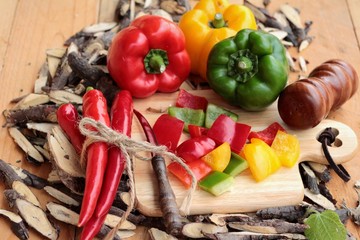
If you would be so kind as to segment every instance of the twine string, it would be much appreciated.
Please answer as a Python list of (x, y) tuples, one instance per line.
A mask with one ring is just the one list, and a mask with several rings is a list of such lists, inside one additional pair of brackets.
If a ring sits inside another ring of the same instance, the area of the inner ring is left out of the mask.
[(136, 140), (114, 130), (102, 123), (91, 118), (85, 117), (79, 123), (80, 132), (86, 137), (82, 150), (80, 158), (80, 163), (83, 168), (86, 164), (86, 149), (92, 144), (98, 142), (103, 142), (119, 147), (126, 160), (126, 168), (129, 178), (130, 192), (130, 202), (125, 213), (121, 218), (116, 227), (111, 230), (105, 238), (106, 239), (113, 239), (120, 226), (127, 218), (135, 204), (135, 183), (132, 166), (132, 158), (135, 157), (140, 160), (146, 161), (151, 160), (151, 157), (147, 157), (139, 153), (148, 152), (165, 156), (171, 160), (180, 164), (192, 178), (191, 187), (185, 197), (179, 209), (181, 214), (187, 215), (189, 212), (193, 194), (195, 192), (197, 181), (192, 171), (184, 162), (184, 161), (173, 153), (168, 151), (166, 146), (152, 144), (146, 141)]

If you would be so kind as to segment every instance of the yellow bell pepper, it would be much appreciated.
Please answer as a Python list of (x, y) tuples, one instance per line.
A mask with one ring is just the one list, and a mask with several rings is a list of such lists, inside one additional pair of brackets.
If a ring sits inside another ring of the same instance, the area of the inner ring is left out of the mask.
[(299, 157), (300, 153), (300, 144), (298, 139), (293, 135), (286, 133), (282, 131), (277, 131), (277, 133), (271, 146), (274, 150), (278, 157), (282, 165), (286, 167), (293, 167), (296, 163)]
[(253, 13), (250, 9), (243, 5), (231, 4), (226, 0), (200, 0), (194, 7), (194, 8), (183, 15), (179, 22), (179, 26), (182, 30), (186, 39), (186, 49), (190, 56), (191, 62), (191, 73), (199, 75), (204, 79), (206, 79), (207, 60), (211, 49), (218, 42), (224, 39), (235, 35), (239, 31), (245, 28), (257, 30), (256, 20)]
[(249, 168), (255, 180), (259, 182), (263, 180), (270, 175), (274, 173), (281, 167), (281, 163), (279, 159), (274, 150), (267, 144), (261, 140), (256, 138), (252, 138), (250, 143), (249, 143), (244, 146), (243, 153), (249, 165)]
[(230, 161), (231, 155), (231, 148), (229, 143), (225, 142), (224, 142), (213, 150), (207, 154), (200, 158), (212, 168), (212, 170), (221, 172), (226, 168)]

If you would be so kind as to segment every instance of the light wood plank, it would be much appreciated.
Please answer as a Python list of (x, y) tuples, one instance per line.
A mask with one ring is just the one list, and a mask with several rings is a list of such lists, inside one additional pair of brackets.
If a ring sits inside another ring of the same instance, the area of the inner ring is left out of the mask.
[(358, 46), (360, 49), (360, 1), (358, 0), (348, 0), (348, 8), (353, 22), (354, 28), (355, 33), (357, 38)]
[(9, 0), (1, 0), (0, 3), (0, 56), (0, 75), (1, 73), (5, 63), (4, 58), (8, 45), (9, 38), (13, 23), (17, 5), (19, 1)]

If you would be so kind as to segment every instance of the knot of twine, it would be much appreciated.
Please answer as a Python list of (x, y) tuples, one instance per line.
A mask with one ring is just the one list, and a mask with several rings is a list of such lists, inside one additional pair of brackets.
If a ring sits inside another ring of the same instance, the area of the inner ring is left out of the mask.
[(151, 159), (151, 157), (146, 157), (138, 153), (143, 152), (148, 152), (164, 156), (180, 164), (187, 172), (191, 177), (192, 180), (190, 189), (184, 199), (179, 210), (182, 214), (187, 215), (189, 211), (193, 194), (196, 189), (197, 180), (191, 170), (184, 162), (184, 161), (173, 153), (168, 151), (167, 147), (162, 145), (155, 145), (146, 141), (136, 140), (131, 138), (126, 135), (116, 131), (102, 123), (91, 118), (85, 117), (79, 123), (79, 127), (80, 131), (86, 138), (85, 142), (84, 142), (80, 158), (80, 163), (84, 168), (86, 160), (86, 150), (89, 145), (96, 142), (104, 142), (110, 145), (114, 145), (120, 149), (126, 161), (126, 170), (129, 177), (130, 193), (130, 202), (125, 213), (115, 228), (109, 233), (112, 236), (105, 239), (112, 239), (116, 232), (135, 206), (135, 183), (133, 173), (132, 160), (131, 162), (132, 157), (136, 157), (138, 159), (146, 161)]

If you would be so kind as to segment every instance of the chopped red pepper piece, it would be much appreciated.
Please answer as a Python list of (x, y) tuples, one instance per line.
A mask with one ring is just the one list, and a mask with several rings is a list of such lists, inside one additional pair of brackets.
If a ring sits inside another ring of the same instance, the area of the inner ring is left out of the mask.
[(240, 153), (243, 147), (247, 140), (248, 136), (250, 132), (251, 126), (242, 123), (236, 122), (228, 116), (221, 114), (215, 121), (211, 127), (208, 131), (207, 136), (211, 138), (219, 145), (225, 142), (229, 143), (232, 151), (236, 153)]
[[(192, 180), (191, 177), (186, 171), (180, 164), (176, 162), (172, 162), (167, 167), (169, 171), (170, 172), (174, 175), (184, 184), (186, 188), (190, 188)], [(209, 166), (203, 161), (199, 159), (196, 160), (188, 163), (187, 164), (191, 170), (198, 181), (205, 177), (206, 176), (211, 172), (212, 172), (212, 168)]]
[(170, 151), (175, 152), (175, 151), (177, 147), (182, 133), (184, 128), (184, 122), (181, 120), (169, 115), (170, 114), (162, 114), (156, 121), (154, 124), (153, 129), (155, 135), (159, 145), (165, 145)]
[(206, 136), (199, 136), (201, 137), (193, 138), (186, 140), (178, 146), (176, 150), (176, 154), (186, 162), (188, 163), (197, 160), (211, 151), (216, 147), (216, 145), (215, 141), (210, 138)]
[(206, 109), (208, 104), (208, 100), (204, 97), (194, 95), (190, 93), (183, 89), (180, 89), (176, 102), (176, 107), (183, 107), (195, 109), (201, 109), (205, 111)]
[(208, 129), (204, 127), (199, 126), (191, 124), (188, 125), (188, 130), (191, 137), (192, 138), (203, 136), (205, 135), (206, 136)]
[(277, 122), (275, 122), (271, 124), (266, 128), (260, 131), (251, 131), (248, 137), (249, 142), (251, 139), (252, 138), (257, 138), (262, 140), (270, 146), (271, 146), (272, 143), (276, 135), (278, 130), (280, 130), (284, 132), (286, 132), (284, 128)]

